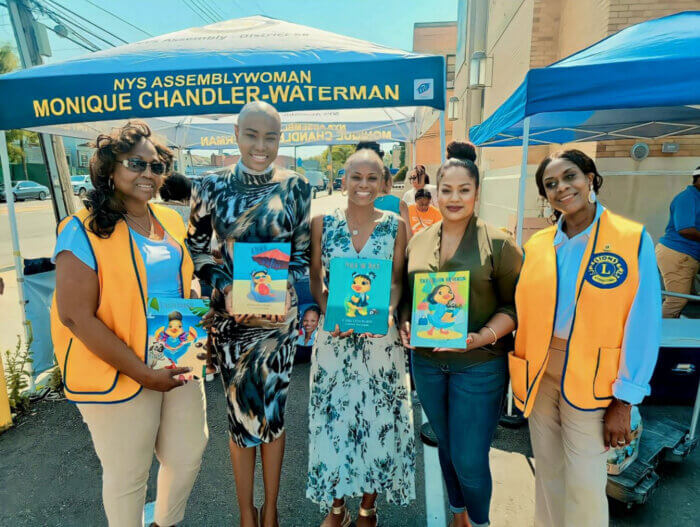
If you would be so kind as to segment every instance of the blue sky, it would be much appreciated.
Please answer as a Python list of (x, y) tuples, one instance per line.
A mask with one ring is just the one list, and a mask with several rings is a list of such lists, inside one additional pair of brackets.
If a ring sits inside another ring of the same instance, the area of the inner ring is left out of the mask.
[[(391, 47), (412, 50), (413, 23), (457, 20), (457, 0), (122, 0), (111, 2), (100, 0), (37, 0), (55, 12), (63, 14), (106, 39), (119, 43), (116, 38), (94, 28), (87, 20), (128, 42), (149, 38), (147, 33), (157, 35), (212, 23), (208, 16), (223, 20), (261, 14), (366, 40)], [(89, 53), (72, 42), (49, 32), (49, 41), (54, 55), (45, 62), (54, 62)], [(8, 43), (14, 46), (14, 38), (5, 7), (0, 6), (0, 46)], [(36, 13), (37, 18), (47, 26), (55, 27), (56, 23), (48, 16)], [(323, 148), (306, 146), (298, 155), (314, 155)], [(110, 46), (92, 36), (84, 35), (104, 49)], [(123, 19), (119, 20), (95, 6), (99, 6)], [(67, 12), (66, 9), (87, 19), (82, 20)], [(129, 23), (146, 32), (133, 28)]]

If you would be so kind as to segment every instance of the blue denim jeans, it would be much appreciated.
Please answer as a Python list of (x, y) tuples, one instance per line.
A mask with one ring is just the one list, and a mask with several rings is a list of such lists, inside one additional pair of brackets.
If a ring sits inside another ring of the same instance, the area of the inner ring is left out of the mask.
[(490, 444), (500, 416), (507, 377), (506, 357), (502, 357), (480, 364), (459, 366), (447, 365), (413, 353), (413, 372), (417, 393), (426, 415), (438, 439), (439, 458), (452, 512), (458, 513), (466, 510), (473, 527), (489, 526), (489, 511), (492, 492), (492, 481), (489, 462)]

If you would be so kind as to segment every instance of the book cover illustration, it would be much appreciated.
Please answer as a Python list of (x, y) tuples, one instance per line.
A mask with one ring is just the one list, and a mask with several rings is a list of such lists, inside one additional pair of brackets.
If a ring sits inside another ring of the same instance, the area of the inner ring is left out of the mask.
[(149, 365), (155, 369), (182, 367), (188, 367), (192, 370), (189, 374), (182, 376), (183, 379), (204, 378), (207, 333), (201, 325), (201, 319), (209, 309), (209, 301), (200, 299), (162, 298), (149, 298), (147, 317)]
[(233, 254), (233, 266), (232, 303), (233, 313), (239, 315), (285, 315), (288, 277), (291, 247), (291, 243), (245, 243), (228, 240), (229, 248), (229, 254)]
[(411, 324), (411, 345), (419, 347), (466, 349), (466, 340), (468, 333), (469, 271), (421, 273), (415, 275), (412, 319)]
[(353, 329), (355, 333), (370, 333), (384, 336), (388, 331), (389, 304), (392, 275), (392, 261), (380, 259), (332, 258), (330, 265), (330, 273), (329, 294), (324, 326), (325, 331), (334, 331), (337, 324), (342, 332)]

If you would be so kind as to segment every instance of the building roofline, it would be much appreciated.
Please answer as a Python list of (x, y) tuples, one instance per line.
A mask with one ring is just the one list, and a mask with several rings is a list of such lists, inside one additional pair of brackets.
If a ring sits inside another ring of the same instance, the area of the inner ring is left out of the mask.
[(457, 26), (457, 21), (439, 21), (437, 22), (418, 22), (414, 23), (414, 28), (436, 27)]

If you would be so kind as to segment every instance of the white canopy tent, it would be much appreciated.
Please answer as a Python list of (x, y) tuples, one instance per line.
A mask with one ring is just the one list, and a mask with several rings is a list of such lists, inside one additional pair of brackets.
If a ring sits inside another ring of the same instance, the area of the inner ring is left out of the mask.
[[(413, 53), (262, 16), (252, 16), (163, 35), (54, 64), (38, 66), (0, 76), (0, 99), (13, 102), (0, 106), (0, 157), (7, 194), (15, 269), (20, 287), (20, 302), (24, 315), (23, 273), (5, 137), (1, 129), (23, 128), (64, 136), (91, 139), (131, 118), (142, 118), (174, 146), (182, 149), (209, 147), (230, 143), (237, 112), (250, 100), (266, 100), (278, 108), (289, 131), (299, 131), (297, 144), (326, 144), (355, 142), (363, 138), (387, 141), (415, 141), (441, 115), (441, 149), (444, 155), (445, 57)], [(312, 131), (318, 142), (307, 141)]]

